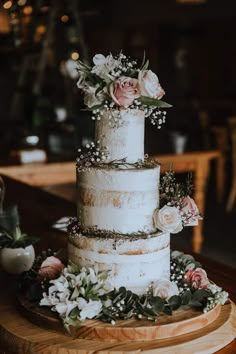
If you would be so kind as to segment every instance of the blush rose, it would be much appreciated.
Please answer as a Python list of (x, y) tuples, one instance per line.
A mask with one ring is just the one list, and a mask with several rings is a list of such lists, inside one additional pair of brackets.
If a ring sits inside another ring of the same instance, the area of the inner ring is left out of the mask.
[(181, 211), (181, 215), (185, 218), (185, 223), (184, 221), (185, 226), (194, 226), (198, 225), (198, 220), (200, 220), (202, 219), (199, 213), (198, 207), (197, 206), (195, 202), (190, 196), (187, 196), (183, 199)]
[(140, 97), (139, 83), (137, 79), (129, 78), (130, 77), (121, 76), (121, 77), (113, 82), (110, 86), (109, 91), (112, 98), (115, 103), (119, 106), (123, 108), (127, 108), (128, 107), (133, 103), (136, 98)]
[(55, 279), (59, 276), (62, 270), (64, 269), (65, 265), (57, 258), (53, 256), (49, 256), (51, 257), (47, 257), (42, 263), (40, 268), (38, 272), (38, 276), (42, 279), (51, 279), (49, 280)]
[(156, 209), (153, 216), (154, 226), (160, 230), (160, 231), (174, 233), (172, 234), (177, 233), (181, 231), (183, 227), (182, 225), (182, 221), (181, 216), (178, 209), (176, 207), (172, 207), (166, 205), (160, 209)]
[(140, 71), (138, 76), (139, 84), (141, 95), (153, 98), (161, 99), (165, 93), (160, 84), (157, 75), (150, 70), (143, 70), (145, 71)]
[(184, 277), (184, 281), (191, 285), (193, 289), (206, 289), (208, 286), (209, 282), (206, 271), (204, 269), (200, 268), (196, 268), (195, 270), (189, 269), (187, 273), (186, 273)]

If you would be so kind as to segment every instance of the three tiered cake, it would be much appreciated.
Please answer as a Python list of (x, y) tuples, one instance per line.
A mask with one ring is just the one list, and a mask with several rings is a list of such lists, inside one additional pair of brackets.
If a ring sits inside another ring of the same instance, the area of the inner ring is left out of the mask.
[[(121, 111), (118, 125), (108, 124), (113, 120), (112, 113), (107, 112), (106, 116), (96, 122), (96, 140), (101, 142), (102, 146), (108, 146), (109, 153), (104, 164), (97, 166), (93, 166), (86, 170), (82, 171), (77, 168), (77, 207), (79, 223), (85, 228), (90, 228), (91, 233), (83, 236), (83, 231), (77, 233), (76, 237), (71, 233), (68, 246), (69, 258), (72, 262), (85, 267), (92, 266), (100, 270), (110, 270), (109, 278), (115, 288), (123, 286), (139, 294), (144, 293), (151, 282), (163, 278), (170, 278), (170, 232), (161, 232), (156, 229), (153, 218), (154, 212), (159, 206), (159, 186), (160, 168), (157, 164), (144, 166), (144, 127), (145, 119), (143, 111), (136, 109)], [(97, 236), (92, 233), (94, 227), (104, 231), (104, 238), (101, 234)], [(125, 163), (114, 166), (114, 161), (123, 161), (125, 157)], [(137, 169), (135, 164), (138, 160), (140, 165)]]

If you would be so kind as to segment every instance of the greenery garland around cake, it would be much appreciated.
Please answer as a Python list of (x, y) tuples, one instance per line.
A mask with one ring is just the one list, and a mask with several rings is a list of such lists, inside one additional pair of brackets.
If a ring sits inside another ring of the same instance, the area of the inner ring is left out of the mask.
[(178, 251), (171, 251), (170, 269), (171, 271), (170, 280), (162, 279), (151, 283), (144, 294), (138, 295), (123, 287), (115, 290), (108, 280), (109, 271), (99, 272), (93, 268), (81, 268), (73, 264), (65, 264), (50, 250), (38, 255), (31, 270), (22, 274), (19, 283), (19, 288), (29, 300), (41, 306), (48, 307), (59, 316), (66, 329), (70, 332), (70, 326), (77, 327), (85, 320), (96, 319), (115, 325), (117, 320), (126, 320), (133, 318), (140, 320), (144, 319), (157, 322), (161, 314), (171, 315), (177, 309), (185, 310), (191, 308), (196, 308), (206, 313), (219, 304), (224, 305), (228, 298), (228, 293), (218, 286), (209, 281), (206, 272), (192, 256)]

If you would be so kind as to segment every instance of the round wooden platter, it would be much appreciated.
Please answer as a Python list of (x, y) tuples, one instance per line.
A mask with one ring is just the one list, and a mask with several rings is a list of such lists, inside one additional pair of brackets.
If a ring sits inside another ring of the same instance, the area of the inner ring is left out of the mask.
[[(235, 305), (231, 302), (223, 306), (219, 306), (206, 314), (196, 313), (187, 311), (183, 317), (183, 313), (177, 312), (172, 316), (168, 316), (165, 321), (163, 316), (158, 323), (139, 321), (122, 321), (115, 326), (104, 324), (98, 321), (86, 321), (81, 328), (74, 332), (72, 337), (58, 330), (63, 330), (60, 323), (55, 316), (49, 316), (50, 320), (44, 320), (49, 314), (41, 311), (36, 325), (37, 312), (36, 308), (28, 308), (28, 305), (20, 300), (20, 304), (21, 308), (24, 312), (25, 317), (17, 311), (9, 296), (0, 296), (0, 309), (1, 313), (0, 320), (0, 347), (13, 353), (25, 354), (29, 353), (52, 354), (135, 354), (139, 353), (162, 354), (208, 354), (216, 352), (235, 339), (236, 331), (236, 314)], [(25, 316), (31, 319), (34, 323), (30, 322)], [(130, 336), (137, 339), (131, 340)], [(94, 328), (99, 328), (99, 330), (94, 330)], [(162, 328), (157, 330), (154, 328)]]
[[(163, 339), (186, 334), (204, 327), (216, 320), (221, 311), (221, 306), (219, 305), (207, 313), (203, 313), (198, 310), (192, 308), (188, 309), (175, 311), (172, 316), (166, 315), (159, 315), (157, 322), (149, 321), (144, 319), (142, 320), (132, 319), (124, 321), (120, 320), (114, 325), (97, 320), (88, 320), (81, 322), (77, 328), (71, 327), (71, 334), (73, 338), (78, 338), (94, 340), (113, 341), (121, 342), (124, 341), (148, 341), (158, 339)], [(44, 328), (56, 330), (65, 333), (65, 329), (55, 313), (49, 310), (49, 308), (41, 307), (30, 302), (23, 296), (18, 298), (17, 302), (19, 311), (29, 320), (33, 323), (38, 325)]]

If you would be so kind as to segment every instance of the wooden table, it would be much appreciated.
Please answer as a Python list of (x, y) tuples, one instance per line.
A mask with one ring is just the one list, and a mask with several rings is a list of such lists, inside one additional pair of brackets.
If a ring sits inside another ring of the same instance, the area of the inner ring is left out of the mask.
[[(7, 197), (8, 203), (17, 201), (21, 215), (21, 224), (24, 231), (36, 236), (40, 236), (40, 242), (36, 248), (41, 250), (50, 247), (55, 250), (61, 247), (65, 247), (67, 238), (66, 234), (52, 229), (51, 225), (59, 218), (66, 215), (75, 215), (75, 207), (73, 203), (47, 193), (38, 188), (32, 187), (6, 177), (5, 179), (7, 191)], [(66, 351), (60, 351), (60, 342), (55, 332), (49, 332), (30, 323), (17, 312), (14, 302), (8, 292), (8, 288), (9, 278), (5, 277), (1, 284), (0, 300), (1, 320), (9, 328), (9, 332), (0, 324), (0, 353), (11, 354), (16, 353), (20, 354), (35, 353), (46, 353), (45, 348), (49, 348), (47, 353), (69, 353)], [(214, 261), (208, 259), (200, 255), (194, 255), (202, 264), (208, 274), (209, 278), (229, 292), (232, 300), (236, 302), (236, 272), (232, 269)], [(236, 352), (236, 341), (234, 341), (223, 349), (218, 352), (221, 354), (232, 354)], [(22, 337), (20, 341), (12, 333), (16, 328), (22, 333)], [(55, 350), (50, 351), (51, 345)], [(65, 342), (69, 338), (65, 336)], [(92, 352), (97, 352), (97, 348)], [(73, 348), (73, 340), (71, 344)]]
[[(178, 155), (174, 154), (164, 155), (156, 155), (151, 158), (156, 158), (161, 164), (161, 172), (169, 170), (171, 165), (175, 173), (194, 172), (194, 198), (203, 216), (204, 216), (205, 206), (205, 197), (207, 181), (210, 170), (210, 163), (214, 158), (217, 162), (217, 167), (216, 171), (217, 177), (217, 194), (220, 200), (223, 194), (224, 178), (224, 159), (222, 153), (217, 150), (209, 151), (191, 152)], [(0, 174), (6, 175), (33, 186), (45, 187), (48, 186), (49, 191), (55, 188), (49, 188), (55, 185), (62, 185), (68, 183), (75, 183), (76, 178), (75, 169), (75, 162), (66, 162), (64, 163), (41, 164), (18, 166), (0, 167)], [(193, 227), (193, 236), (192, 243), (194, 252), (199, 253), (204, 239), (202, 229), (203, 231), (203, 222), (200, 222), (198, 227)], [(69, 193), (68, 199), (74, 195), (73, 193)]]

